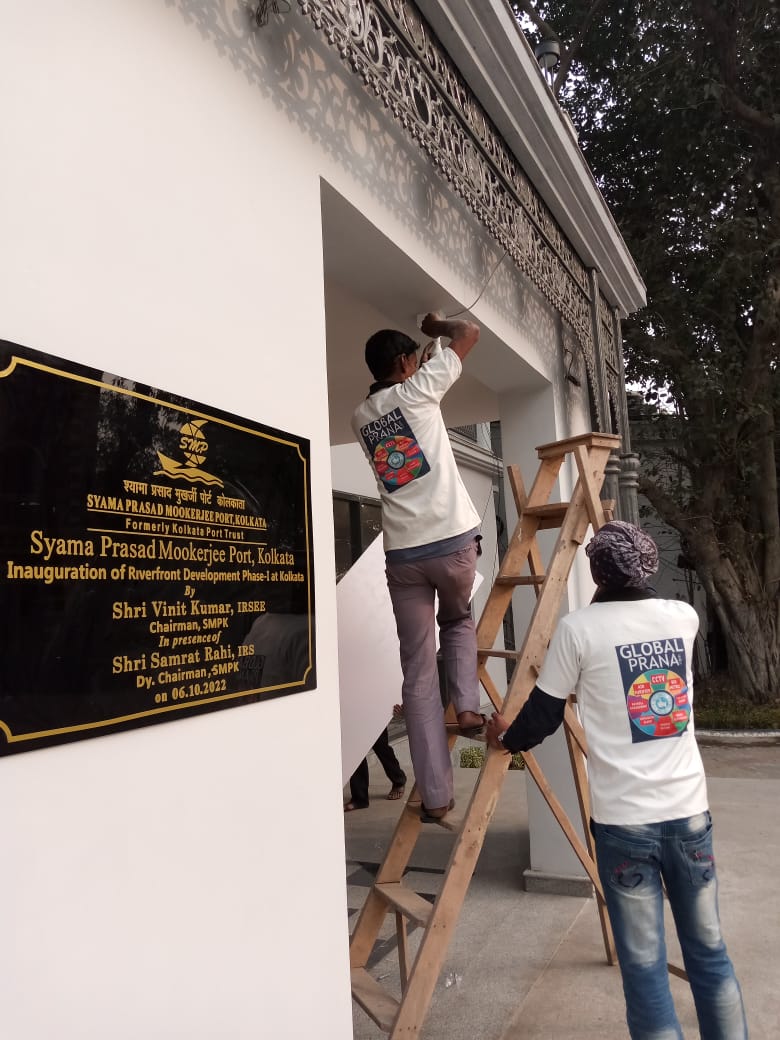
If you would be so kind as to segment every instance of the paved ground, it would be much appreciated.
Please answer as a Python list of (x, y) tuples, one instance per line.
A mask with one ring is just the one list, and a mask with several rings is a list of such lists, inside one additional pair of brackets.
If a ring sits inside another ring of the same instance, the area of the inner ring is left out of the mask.
[[(429, 1012), (418, 1035), (425, 1040), (627, 1040), (619, 971), (606, 965), (594, 899), (524, 893), (521, 873), (529, 865), (525, 772), (509, 772)], [(775, 879), (780, 853), (780, 744), (710, 743), (702, 736), (702, 751), (709, 778), (710, 799), (715, 821), (723, 928), (744, 991), (752, 1040), (776, 1040), (780, 1035), (780, 890)], [(371, 755), (372, 806), (345, 816), (348, 899), (352, 926), (377, 866), (381, 862), (402, 803), (385, 801), (389, 785), (376, 759)], [(453, 839), (440, 827), (429, 826), (416, 846), (405, 882), (420, 893), (436, 896)], [(398, 994), (398, 972), (390, 916), (369, 965), (373, 975)], [(673, 978), (672, 986), (686, 1038), (698, 1037), (688, 986)], [(384, 1035), (358, 1007), (354, 1009), (354, 1040), (377, 1040)], [(478, 772), (457, 768), (456, 797), (465, 800)], [(401, 739), (394, 745), (405, 769), (410, 765), (406, 741)], [(679, 954), (670, 943), (670, 957), (679, 962)]]

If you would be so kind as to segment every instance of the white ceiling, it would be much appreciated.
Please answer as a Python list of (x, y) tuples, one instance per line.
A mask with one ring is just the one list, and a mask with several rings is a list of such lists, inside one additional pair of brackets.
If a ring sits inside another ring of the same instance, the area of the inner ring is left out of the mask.
[[(416, 316), (436, 308), (452, 314), (463, 306), (395, 244), (332, 188), (322, 183), (322, 214), (328, 381), (331, 445), (353, 442), (354, 438), (349, 424), (355, 405), (366, 395), (371, 376), (362, 356), (366, 339), (379, 328), (397, 328), (421, 342), (425, 338), (416, 326)], [(509, 389), (542, 387), (546, 380), (483, 324), (479, 343), (468, 359), (466, 371), (444, 400), (443, 411), (446, 424), (451, 427), (499, 418), (499, 394)]]

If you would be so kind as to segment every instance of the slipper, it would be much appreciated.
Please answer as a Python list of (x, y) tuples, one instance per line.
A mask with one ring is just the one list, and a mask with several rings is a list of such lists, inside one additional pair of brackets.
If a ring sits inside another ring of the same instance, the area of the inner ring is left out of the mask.
[(369, 807), (368, 804), (364, 805), (356, 804), (350, 801), (344, 804), (343, 809), (345, 813), (362, 809), (365, 809)]
[(483, 733), (487, 724), (487, 718), (484, 714), (480, 713), (481, 722), (479, 725), (468, 727), (462, 727), (458, 724), (458, 732), (461, 736), (468, 737), (474, 737)]
[(454, 809), (455, 803), (454, 798), (450, 800), (449, 804), (441, 815), (433, 815), (428, 811), (422, 802), (420, 806), (420, 818), (422, 822), (440, 822), (450, 810)]
[(405, 792), (405, 784), (397, 785), (394, 784), (387, 796), (387, 800), (398, 800), (402, 798)]

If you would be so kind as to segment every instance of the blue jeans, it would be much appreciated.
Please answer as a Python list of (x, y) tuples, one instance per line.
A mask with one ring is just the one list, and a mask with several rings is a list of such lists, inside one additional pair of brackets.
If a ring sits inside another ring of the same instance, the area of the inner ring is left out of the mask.
[(696, 1007), (701, 1040), (744, 1040), (748, 1036), (740, 988), (721, 936), (710, 812), (705, 812), (692, 817), (639, 826), (613, 826), (591, 822), (599, 872), (614, 933), (627, 1009), (627, 1022), (632, 1040), (680, 1040), (683, 1036), (671, 997), (665, 941), (662, 879), (666, 888)]

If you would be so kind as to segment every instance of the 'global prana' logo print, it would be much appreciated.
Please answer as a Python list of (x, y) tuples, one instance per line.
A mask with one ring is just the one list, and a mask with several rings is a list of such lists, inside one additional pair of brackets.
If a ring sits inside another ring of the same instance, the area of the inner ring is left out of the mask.
[(423, 468), (424, 458), (417, 442), (409, 437), (400, 435), (387, 438), (379, 442), (374, 449), (374, 462), (377, 473), (382, 481), (387, 485), (403, 486), (416, 478)]
[(627, 694), (627, 705), (630, 721), (643, 733), (652, 737), (670, 736), (685, 730), (690, 718), (690, 705), (686, 683), (682, 676), (669, 669), (658, 669), (645, 672), (635, 678)]

